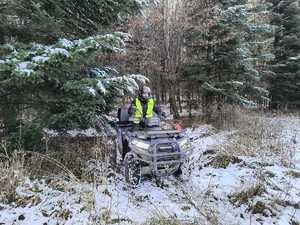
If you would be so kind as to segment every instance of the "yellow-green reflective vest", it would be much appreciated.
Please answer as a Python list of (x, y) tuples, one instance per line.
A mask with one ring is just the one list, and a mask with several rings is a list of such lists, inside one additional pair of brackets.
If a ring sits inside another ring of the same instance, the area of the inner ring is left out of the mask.
[[(141, 101), (137, 98), (136, 97), (135, 103), (135, 107), (136, 107), (134, 123), (140, 123), (141, 120), (143, 116), (143, 107)], [(154, 98), (153, 100), (152, 98), (147, 101), (147, 107), (146, 118), (152, 118), (153, 116), (154, 105), (155, 103)]]

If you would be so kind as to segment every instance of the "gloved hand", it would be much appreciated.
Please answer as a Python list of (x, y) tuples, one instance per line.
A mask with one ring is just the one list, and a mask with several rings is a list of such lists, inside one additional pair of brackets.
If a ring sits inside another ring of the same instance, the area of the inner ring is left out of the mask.
[(161, 116), (164, 118), (166, 118), (167, 117), (165, 112), (161, 112)]

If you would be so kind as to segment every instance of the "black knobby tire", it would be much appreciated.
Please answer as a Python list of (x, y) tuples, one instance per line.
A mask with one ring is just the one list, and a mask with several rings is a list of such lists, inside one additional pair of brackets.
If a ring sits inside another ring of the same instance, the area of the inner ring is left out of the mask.
[(134, 154), (130, 152), (128, 152), (125, 156), (124, 162), (125, 172), (125, 181), (131, 185), (135, 186), (139, 184), (141, 179), (141, 164), (139, 160), (137, 159), (136, 158)]

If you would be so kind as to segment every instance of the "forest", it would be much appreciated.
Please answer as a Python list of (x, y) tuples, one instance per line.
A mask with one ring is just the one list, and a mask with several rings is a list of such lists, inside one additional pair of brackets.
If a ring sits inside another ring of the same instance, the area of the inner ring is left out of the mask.
[[(143, 225), (218, 224), (300, 224), (300, 199), (299, 195), (300, 173), (300, 0), (72, 0), (0, 0), (0, 224), (139, 224)], [(189, 160), (192, 184), (186, 183), (171, 176), (164, 181), (142, 180), (138, 187), (128, 187), (123, 177), (124, 156), (119, 167), (110, 162), (118, 145), (117, 110), (132, 102), (144, 85), (150, 86), (154, 100), (165, 113), (163, 124), (171, 129), (180, 124), (194, 151)], [(43, 201), (56, 210), (40, 209)], [(63, 203), (55, 197), (58, 192), (66, 199)], [(176, 198), (172, 186), (180, 189)], [(229, 185), (230, 181), (236, 183), (234, 187)], [(149, 214), (153, 207), (158, 210)], [(164, 206), (160, 199), (166, 199)], [(52, 194), (55, 202), (50, 201)]]

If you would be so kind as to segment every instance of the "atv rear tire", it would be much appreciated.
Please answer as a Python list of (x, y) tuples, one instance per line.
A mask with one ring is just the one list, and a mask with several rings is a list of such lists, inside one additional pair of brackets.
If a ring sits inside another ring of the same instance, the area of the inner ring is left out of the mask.
[(125, 156), (124, 162), (125, 170), (125, 178), (126, 182), (133, 186), (135, 186), (139, 184), (141, 179), (141, 164), (139, 160), (137, 159), (136, 158), (134, 154), (130, 152), (128, 152)]

